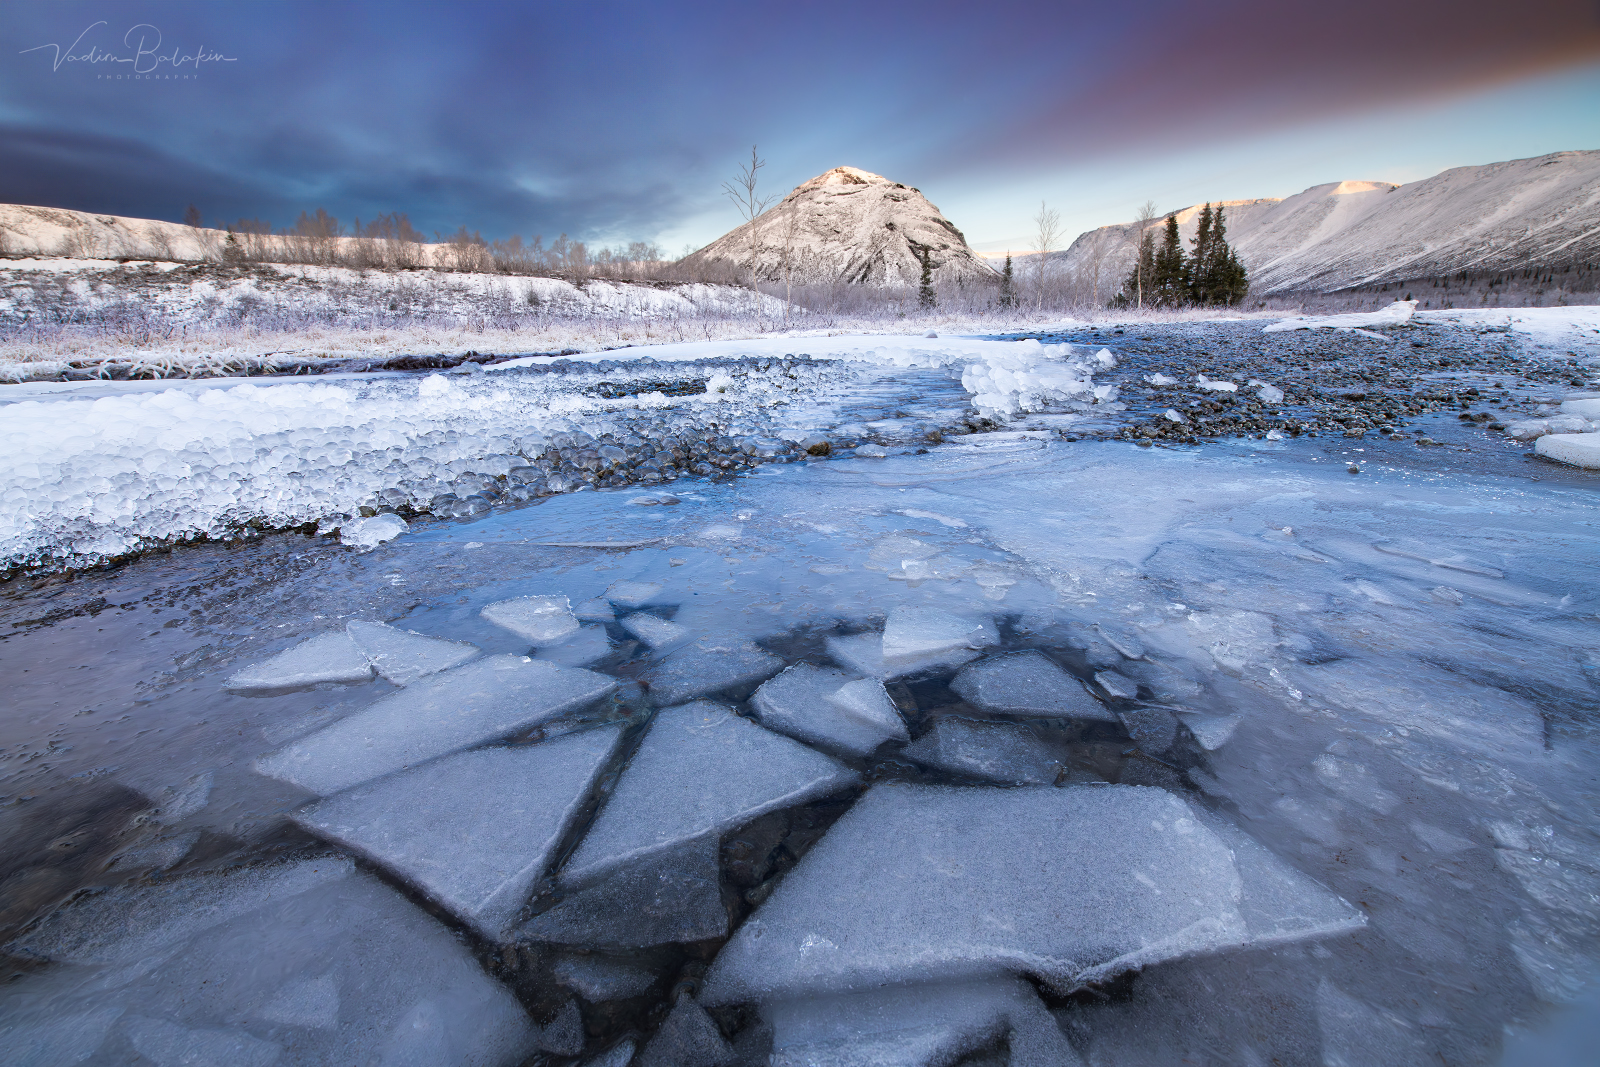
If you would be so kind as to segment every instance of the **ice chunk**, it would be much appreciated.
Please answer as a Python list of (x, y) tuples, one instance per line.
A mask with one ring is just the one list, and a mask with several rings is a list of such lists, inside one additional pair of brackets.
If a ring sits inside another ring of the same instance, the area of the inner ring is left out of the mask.
[(123, 1013), (123, 1008), (112, 1007), (45, 1019), (31, 1024), (0, 1026), (0, 1048), (5, 1048), (10, 1067), (53, 1067), (84, 1062), (90, 1058), (104, 1042), (112, 1027)]
[(1248, 383), (1250, 387), (1258, 387), (1258, 398), (1265, 403), (1274, 404), (1282, 403), (1286, 395), (1282, 389), (1261, 380), (1251, 379)]
[(1600, 469), (1600, 432), (1583, 433), (1555, 433), (1540, 437), (1534, 446), (1538, 454), (1570, 465), (1592, 469)]
[(1575, 415), (1590, 420), (1600, 420), (1600, 398), (1590, 397), (1563, 401), (1560, 405), (1560, 411), (1567, 415)]
[[(81, 966), (37, 970), (0, 988), (0, 1014), (10, 1027), (37, 1030), (87, 1016), (97, 1025), (83, 1043), (126, 1042), (153, 1064), (338, 1063), (514, 1064), (533, 1051), (533, 1027), (514, 997), (484, 972), (467, 948), (438, 922), (345, 859), (325, 857), (290, 864), (164, 881), (158, 886), (119, 887), (69, 903), (9, 950)], [(58, 1052), (42, 1063), (74, 1062)], [(2, 1057), (13, 1063), (15, 1044)]]
[(1202, 389), (1223, 392), (1236, 392), (1238, 388), (1236, 383), (1229, 381), (1208, 379), (1204, 374), (1198, 374), (1196, 378), (1196, 384)]
[(575, 1056), (582, 1052), (585, 1039), (584, 1029), (580, 1011), (575, 1001), (568, 1000), (549, 1023), (540, 1029), (535, 1040), (537, 1047), (542, 1050), (563, 1056)]
[(850, 676), (840, 671), (799, 662), (763, 684), (750, 702), (762, 724), (776, 731), (801, 740), (858, 755), (866, 755), (891, 738), (907, 739), (909, 734), (879, 681), (869, 679), (859, 680), (845, 700), (851, 711), (831, 700), (851, 682)]
[(612, 646), (604, 626), (589, 624), (582, 627), (560, 644), (543, 646), (535, 652), (535, 658), (566, 666), (584, 666), (603, 658), (611, 653)]
[(1049, 784), (1056, 781), (1062, 766), (1055, 753), (1024, 725), (1007, 722), (977, 722), (955, 717), (940, 717), (931, 728), (902, 752), (904, 756), (916, 762), (955, 774), (1006, 784)]
[(1263, 333), (1268, 333), (1320, 328), (1351, 329), (1367, 326), (1395, 326), (1408, 324), (1416, 309), (1417, 300), (1397, 300), (1378, 312), (1304, 316), (1286, 319), (1270, 324), (1263, 329)]
[(728, 1067), (734, 1062), (734, 1051), (709, 1015), (689, 995), (683, 994), (679, 999), (658, 1031), (646, 1045), (637, 1060), (637, 1067)]
[(848, 682), (832, 693), (825, 696), (825, 700), (851, 717), (885, 732), (889, 736), (904, 740), (909, 738), (903, 719), (880, 680), (871, 677)]
[(588, 883), (622, 864), (710, 833), (721, 833), (768, 811), (807, 802), (852, 785), (858, 776), (834, 760), (714, 704), (704, 701), (659, 711), (638, 750), (561, 877), (568, 886)]
[(518, 939), (609, 949), (641, 948), (662, 944), (699, 941), (726, 936), (730, 920), (722, 901), (718, 866), (719, 836), (710, 832), (666, 850), (651, 853), (612, 872), (599, 883), (570, 895), (517, 930)]
[(653, 702), (659, 706), (671, 705), (727, 689), (760, 681), (783, 669), (784, 661), (735, 634), (712, 634), (703, 636), (672, 653), (644, 676)]
[(1003, 1040), (1008, 1048), (1010, 1067), (1070, 1067), (1082, 1063), (1036, 993), (1028, 984), (1011, 976), (945, 984), (890, 986), (855, 994), (814, 996), (763, 1004), (762, 1017), (773, 1029), (772, 1067), (931, 1067), (953, 1063)]
[(712, 965), (702, 994), (707, 1004), (726, 1004), (830, 992), (862, 991), (888, 982), (965, 980), (1004, 971), (1034, 974), (1063, 992), (1156, 962), (1236, 946), (1330, 933), (1362, 925), (1359, 913), (1259, 849), (1236, 864), (1236, 848), (1206, 826), (1181, 798), (1159, 789), (1122, 786), (971, 788), (877, 785), (827, 832), (729, 941)]
[(568, 734), (540, 744), (482, 749), (451, 755), (330, 797), (294, 816), (300, 826), (365, 856), (422, 891), (487, 937), (496, 941), (522, 908), (536, 880), (542, 876), (616, 748), (623, 728), (620, 724)]
[(552, 973), (558, 982), (594, 1003), (632, 998), (647, 992), (656, 985), (658, 978), (654, 973), (628, 961), (596, 955), (576, 955), (560, 958), (552, 968)]
[(1420, 1064), (1437, 1058), (1430, 1044), (1415, 1027), (1392, 1013), (1364, 1004), (1340, 990), (1324, 977), (1317, 990), (1316, 1003), (1318, 1028), (1322, 1036), (1322, 1062), (1330, 1067), (1355, 1067), (1362, 1064)]
[(989, 620), (957, 615), (928, 607), (899, 607), (890, 611), (883, 634), (882, 653), (885, 665), (896, 667), (931, 656), (964, 649), (979, 649), (998, 643), (998, 636)]
[(1110, 696), (1116, 699), (1134, 699), (1137, 694), (1137, 684), (1123, 675), (1110, 671), (1099, 671), (1094, 676), (1095, 683)]
[(626, 1038), (615, 1046), (584, 1063), (583, 1067), (628, 1067), (632, 1063), (637, 1046), (633, 1038)]
[(1085, 720), (1116, 721), (1115, 714), (1086, 691), (1079, 680), (1041, 652), (1027, 651), (988, 657), (964, 668), (951, 683), (951, 688), (973, 706), (995, 713)]
[(255, 768), (265, 775), (294, 783), (316, 794), (326, 795), (409, 766), (489, 741), (586, 707), (617, 688), (617, 680), (587, 670), (561, 667), (524, 657), (501, 654), (429, 677), (258, 760)]
[(637, 612), (622, 618), (619, 625), (650, 648), (662, 651), (678, 647), (690, 639), (693, 633), (690, 629), (649, 613)]
[(831, 658), (854, 672), (878, 679), (889, 680), (925, 671), (956, 666), (976, 658), (980, 653), (975, 649), (963, 648), (930, 654), (923, 657), (906, 659), (892, 666), (885, 662), (882, 652), (883, 635), (878, 633), (864, 633), (843, 637), (827, 637), (826, 647)]
[(358, 649), (381, 676), (397, 685), (404, 686), (418, 678), (454, 667), (477, 656), (480, 649), (469, 643), (451, 641), (427, 636), (383, 624), (353, 620), (347, 624), (347, 631)]
[(1202, 748), (1208, 751), (1213, 751), (1220, 748), (1230, 740), (1243, 718), (1240, 714), (1217, 715), (1194, 712), (1179, 712), (1178, 717), (1188, 728)]
[(1397, 795), (1381, 786), (1368, 768), (1357, 762), (1326, 753), (1313, 760), (1312, 766), (1318, 778), (1332, 791), (1381, 815), (1389, 815), (1401, 801)]
[(1130, 737), (1145, 751), (1152, 754), (1158, 754), (1168, 751), (1176, 741), (1177, 722), (1172, 713), (1162, 708), (1139, 707), (1119, 713), (1119, 717)]
[(371, 680), (373, 671), (366, 657), (347, 633), (337, 632), (317, 635), (261, 663), (234, 674), (225, 684), (229, 689), (244, 690), (289, 688), (322, 683), (352, 684)]
[(1170, 386), (1178, 384), (1179, 379), (1159, 372), (1144, 376), (1145, 380), (1150, 384), (1160, 387)]
[(307, 1028), (332, 1029), (338, 1025), (340, 1000), (337, 981), (330, 974), (321, 976), (291, 979), (261, 1010), (260, 1017), (266, 1021)]
[(387, 513), (346, 523), (341, 527), (340, 536), (341, 543), (363, 549), (370, 549), (395, 538), (409, 530), (409, 524), (398, 515)]
[(574, 614), (579, 620), (593, 622), (607, 622), (615, 620), (615, 613), (609, 601), (603, 598), (597, 597), (585, 602), (574, 609)]
[(536, 645), (556, 643), (568, 637), (579, 628), (579, 622), (570, 609), (568, 597), (563, 596), (524, 596), (487, 605), (480, 613), (483, 618), (514, 633)]
[(604, 598), (619, 606), (629, 608), (637, 608), (652, 601), (664, 588), (663, 583), (643, 581), (621, 580), (611, 584), (606, 591)]

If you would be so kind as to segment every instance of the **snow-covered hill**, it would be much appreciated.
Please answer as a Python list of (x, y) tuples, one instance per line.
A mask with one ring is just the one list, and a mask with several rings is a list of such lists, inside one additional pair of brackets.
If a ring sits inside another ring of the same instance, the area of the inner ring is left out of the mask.
[[(1323, 292), (1459, 274), (1479, 274), (1600, 264), (1600, 151), (1571, 151), (1528, 159), (1453, 169), (1404, 186), (1364, 180), (1323, 184), (1286, 199), (1224, 201), (1228, 238), (1249, 268), (1253, 295), (1302, 291)], [(1101, 296), (1110, 296), (1132, 265), (1137, 224), (1127, 223), (1086, 232), (1058, 260), (1084, 288), (1098, 273)], [(1176, 212), (1184, 239), (1192, 239), (1200, 204)]]
[(995, 285), (998, 276), (968, 245), (964, 236), (919, 190), (853, 167), (837, 167), (796, 187), (778, 205), (682, 260), (683, 267), (711, 272), (724, 271), (748, 279), (752, 259), (762, 280), (783, 281), (786, 275), (795, 283), (839, 282), (890, 285), (916, 285), (921, 273), (918, 249), (928, 249), (937, 283)]

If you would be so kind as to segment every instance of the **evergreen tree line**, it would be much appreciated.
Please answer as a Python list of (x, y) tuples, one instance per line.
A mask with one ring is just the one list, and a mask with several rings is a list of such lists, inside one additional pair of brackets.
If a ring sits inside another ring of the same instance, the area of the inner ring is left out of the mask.
[(1214, 211), (1208, 202), (1202, 210), (1190, 253), (1184, 251), (1175, 215), (1168, 215), (1159, 247), (1152, 227), (1141, 234), (1137, 260), (1111, 305), (1117, 307), (1232, 306), (1243, 300), (1249, 288), (1246, 269), (1227, 242), (1223, 208), (1219, 205)]

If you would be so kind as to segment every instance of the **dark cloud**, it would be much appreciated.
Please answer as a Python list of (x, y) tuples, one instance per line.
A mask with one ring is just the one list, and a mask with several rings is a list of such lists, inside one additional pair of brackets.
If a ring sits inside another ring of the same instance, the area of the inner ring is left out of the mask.
[[(1600, 57), (1600, 25), (1593, 0), (1546, 0), (1518, 7), (1472, 0), (1306, 5), (1239, 0), (1207, 5), (1155, 0), (1142, 4), (695, 4), (625, 3), (327, 4), (55, 3), (0, 6), (0, 199), (175, 220), (192, 200), (211, 218), (264, 217), (285, 226), (303, 209), (322, 206), (343, 218), (404, 210), (424, 232), (467, 226), (491, 236), (564, 232), (594, 240), (650, 236), (718, 202), (717, 187), (746, 145), (760, 142), (774, 189), (846, 162), (921, 183), (1010, 165), (1111, 155), (1128, 147), (1234, 138), (1309, 118), (1394, 107)], [(49, 50), (23, 52), (43, 42), (70, 43), (82, 29), (103, 20), (79, 47), (123, 52), (135, 22), (159, 28), (163, 51), (208, 49), (236, 60), (203, 65), (198, 79), (139, 81), (104, 77), (127, 65), (72, 63), (52, 71)]]

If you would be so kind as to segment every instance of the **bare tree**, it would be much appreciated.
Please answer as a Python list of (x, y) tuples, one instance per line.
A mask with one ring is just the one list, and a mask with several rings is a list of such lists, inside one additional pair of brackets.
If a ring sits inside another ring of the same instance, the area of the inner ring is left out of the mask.
[(1145, 258), (1142, 251), (1142, 245), (1145, 233), (1156, 219), (1161, 217), (1153, 200), (1148, 200), (1137, 210), (1135, 224), (1129, 235), (1134, 247), (1136, 292), (1137, 306), (1142, 309), (1143, 288), (1146, 282), (1144, 276)]
[(783, 268), (785, 284), (785, 328), (789, 328), (792, 306), (792, 280), (794, 245), (798, 232), (800, 206), (797, 198), (790, 206), (784, 225)]
[[(765, 166), (765, 161), (758, 158), (757, 146), (753, 145), (749, 163), (741, 166), (733, 181), (723, 183), (723, 192), (733, 203), (747, 224), (751, 223), (762, 214), (776, 197), (772, 196), (761, 197), (757, 195), (758, 171)], [(755, 230), (752, 225), (749, 230), (751, 266), (751, 286), (754, 291), (757, 287), (756, 265), (757, 238)]]
[(1034, 217), (1035, 231), (1033, 249), (1037, 253), (1038, 265), (1036, 272), (1037, 289), (1036, 303), (1042, 306), (1044, 296), (1049, 255), (1056, 249), (1061, 237), (1061, 222), (1059, 212), (1048, 208), (1045, 202), (1041, 201), (1040, 212)]

